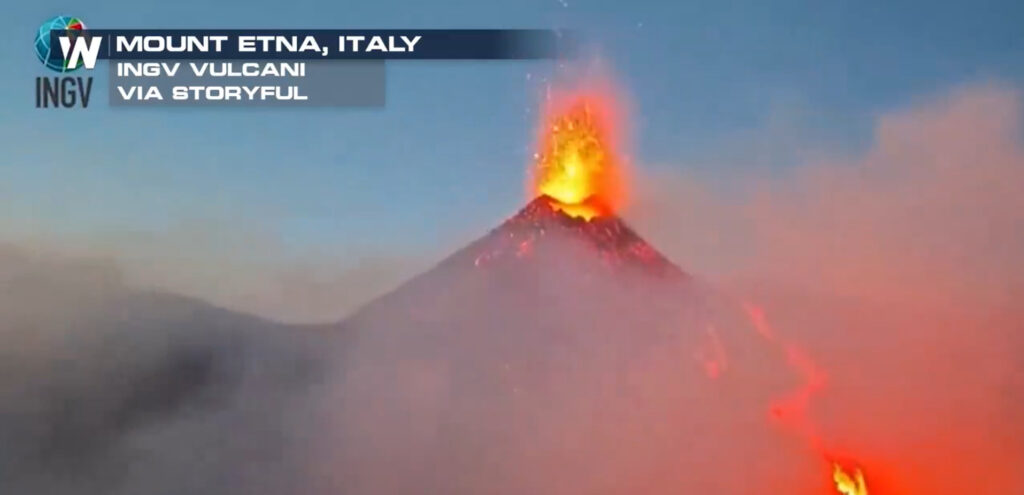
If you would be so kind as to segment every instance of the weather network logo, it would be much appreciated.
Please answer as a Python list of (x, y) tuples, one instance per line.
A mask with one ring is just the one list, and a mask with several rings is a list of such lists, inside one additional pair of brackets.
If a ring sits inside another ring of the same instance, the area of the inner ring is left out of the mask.
[[(34, 47), (36, 55), (47, 68), (62, 74), (72, 72), (84, 64), (89, 70), (94, 66), (99, 49), (99, 39), (89, 40), (87, 36), (75, 34), (84, 30), (85, 26), (81, 19), (68, 16), (57, 16), (43, 23), (36, 32)], [(87, 108), (89, 101), (93, 82), (92, 77), (36, 77), (36, 108), (71, 108), (76, 107)], [(51, 31), (65, 31), (66, 33), (58, 37), (59, 47), (52, 47)], [(60, 57), (54, 53), (53, 49), (60, 50)]]

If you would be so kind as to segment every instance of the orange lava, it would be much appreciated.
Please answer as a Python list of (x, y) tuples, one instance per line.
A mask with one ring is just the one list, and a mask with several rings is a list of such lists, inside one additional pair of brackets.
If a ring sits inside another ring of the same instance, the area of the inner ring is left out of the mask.
[(869, 495), (865, 479), (862, 472), (858, 467), (849, 472), (840, 465), (841, 464), (833, 462), (833, 479), (837, 492), (842, 495)]
[(779, 398), (771, 404), (769, 410), (771, 419), (792, 431), (808, 443), (811, 448), (821, 456), (830, 470), (835, 495), (869, 495), (866, 478), (861, 468), (849, 462), (837, 462), (833, 449), (827, 445), (810, 415), (810, 407), (813, 398), (825, 390), (827, 382), (827, 376), (817, 363), (797, 344), (781, 339), (769, 323), (764, 310), (760, 306), (743, 301), (742, 305), (755, 331), (767, 341), (779, 346), (784, 355), (786, 364), (800, 376), (802, 383), (788, 394)]
[(623, 159), (618, 153), (618, 131), (614, 101), (608, 94), (594, 93), (582, 93), (561, 97), (551, 97), (545, 110), (529, 190), (530, 197), (546, 195), (554, 199), (557, 207), (568, 215), (589, 220), (595, 217), (612, 213), (621, 208), (625, 199), (625, 189), (623, 181)]

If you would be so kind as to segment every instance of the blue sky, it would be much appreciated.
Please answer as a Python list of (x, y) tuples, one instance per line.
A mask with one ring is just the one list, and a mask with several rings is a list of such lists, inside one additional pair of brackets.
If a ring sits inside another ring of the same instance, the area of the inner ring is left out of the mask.
[(4, 156), (0, 164), (0, 204), (6, 224), (19, 231), (78, 234), (110, 231), (159, 233), (186, 222), (209, 221), (263, 229), (298, 247), (342, 245), (362, 247), (397, 246), (402, 250), (433, 249), (478, 235), (522, 204), (524, 171), (530, 159), (540, 84), (556, 69), (551, 62), (390, 62), (388, 68), (388, 105), (383, 110), (179, 109), (108, 109), (104, 76), (97, 77), (96, 99), (87, 111), (35, 110), (32, 78), (46, 73), (32, 51), (33, 34), (41, 22), (57, 14), (76, 15), (95, 28), (445, 28), (560, 27), (580, 30), (627, 93), (632, 103), (633, 159), (642, 168), (688, 167), (710, 175), (742, 172), (744, 167), (784, 167), (792, 161), (785, 143), (735, 151), (736, 137), (781, 126), (787, 135), (855, 151), (869, 140), (873, 116), (919, 97), (977, 80), (995, 79), (1019, 87), (1024, 78), (1024, 5), (1019, 2), (651, 2), (528, 0), (512, 2), (449, 1), (439, 2), (207, 1), (149, 2), (109, 1), (16, 2), (6, 7), (0, 32), (5, 74), (0, 80), (0, 139)]

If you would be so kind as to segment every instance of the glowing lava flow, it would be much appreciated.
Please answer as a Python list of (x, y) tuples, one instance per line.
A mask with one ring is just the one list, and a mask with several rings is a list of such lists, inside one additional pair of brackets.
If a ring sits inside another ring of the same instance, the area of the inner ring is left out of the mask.
[(622, 206), (624, 191), (622, 172), (622, 159), (617, 155), (615, 118), (611, 98), (597, 95), (577, 95), (566, 99), (556, 99), (549, 103), (539, 139), (539, 148), (536, 154), (530, 190), (531, 196), (546, 195), (554, 199), (559, 209), (569, 215), (589, 220), (594, 217), (612, 213)]
[(762, 308), (752, 304), (744, 302), (742, 306), (755, 330), (766, 340), (777, 344), (784, 350), (787, 364), (803, 378), (803, 384), (785, 397), (773, 403), (770, 409), (772, 418), (795, 431), (804, 439), (831, 465), (833, 482), (837, 493), (841, 495), (869, 495), (865, 477), (860, 467), (855, 467), (850, 471), (846, 470), (829, 452), (808, 413), (811, 399), (826, 387), (826, 375), (814, 361), (799, 347), (792, 343), (782, 342), (769, 324)]
[(756, 331), (768, 341), (780, 346), (785, 354), (787, 365), (801, 376), (804, 384), (771, 405), (770, 410), (773, 419), (794, 430), (801, 436), (812, 444), (815, 449), (821, 450), (821, 440), (808, 416), (808, 411), (812, 397), (823, 390), (827, 382), (826, 374), (806, 354), (800, 347), (792, 343), (781, 342), (765, 317), (763, 308), (744, 302), (743, 307)]

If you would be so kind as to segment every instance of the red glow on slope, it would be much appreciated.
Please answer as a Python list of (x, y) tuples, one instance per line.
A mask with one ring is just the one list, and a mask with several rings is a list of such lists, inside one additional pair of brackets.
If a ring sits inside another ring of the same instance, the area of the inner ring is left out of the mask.
[(756, 332), (767, 341), (776, 344), (783, 353), (787, 366), (800, 377), (800, 384), (794, 389), (771, 403), (769, 407), (770, 418), (795, 433), (809, 445), (822, 459), (824, 464), (830, 472), (835, 495), (869, 495), (866, 476), (859, 463), (849, 460), (849, 456), (840, 456), (831, 448), (827, 446), (810, 415), (811, 400), (826, 389), (827, 375), (819, 365), (796, 343), (784, 341), (770, 324), (762, 307), (748, 302), (743, 302), (742, 306)]
[(698, 347), (695, 356), (709, 378), (715, 379), (722, 375), (728, 368), (728, 360), (723, 346), (717, 332), (716, 328), (709, 324), (706, 328), (706, 339), (704, 343)]

